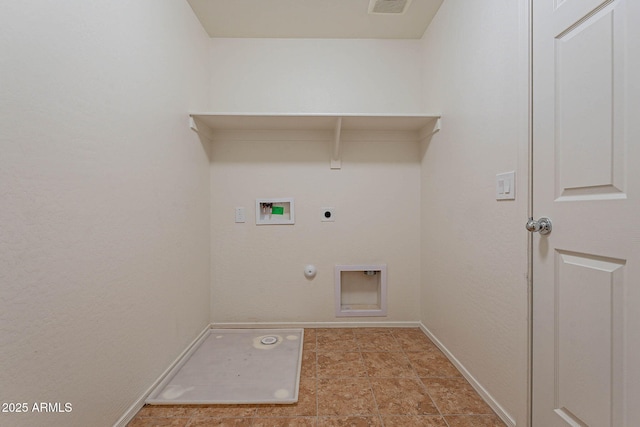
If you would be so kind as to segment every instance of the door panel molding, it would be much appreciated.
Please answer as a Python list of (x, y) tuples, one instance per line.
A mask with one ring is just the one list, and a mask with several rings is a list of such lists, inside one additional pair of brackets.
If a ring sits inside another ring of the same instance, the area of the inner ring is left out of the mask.
[(626, 176), (624, 159), (625, 145), (624, 131), (625, 107), (625, 77), (622, 53), (613, 42), (624, 34), (624, 19), (617, 19), (624, 4), (607, 2), (605, 6), (583, 18), (555, 38), (555, 118), (554, 122), (556, 195), (556, 201), (602, 200), (626, 198), (625, 189)]
[(622, 382), (623, 362), (623, 336), (619, 332), (623, 329), (624, 308), (623, 299), (626, 260), (557, 249), (555, 253), (555, 307), (554, 312), (555, 355), (554, 368), (555, 384), (554, 411), (570, 425), (611, 427), (621, 425), (615, 422), (622, 416), (615, 403), (623, 396)]

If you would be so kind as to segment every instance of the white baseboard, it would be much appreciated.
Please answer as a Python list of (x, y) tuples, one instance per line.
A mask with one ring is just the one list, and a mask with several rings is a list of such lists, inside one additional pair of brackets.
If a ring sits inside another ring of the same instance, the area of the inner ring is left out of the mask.
[(203, 330), (187, 347), (153, 383), (122, 416), (114, 425), (114, 427), (125, 427), (135, 416), (144, 405), (147, 398), (151, 393), (167, 376), (172, 370), (185, 356), (192, 348), (199, 344), (199, 342), (207, 336), (207, 332), (211, 329), (211, 324), (208, 324)]
[(483, 399), (494, 411), (508, 427), (516, 427), (516, 422), (482, 385), (472, 375), (462, 364), (437, 338), (424, 324), (420, 322), (420, 328), (440, 349), (462, 374)]
[(369, 327), (384, 327), (413, 328), (420, 327), (421, 323), (416, 321), (353, 321), (349, 322), (228, 322), (212, 323), (211, 328), (268, 328), (272, 329), (283, 328), (346, 328)]

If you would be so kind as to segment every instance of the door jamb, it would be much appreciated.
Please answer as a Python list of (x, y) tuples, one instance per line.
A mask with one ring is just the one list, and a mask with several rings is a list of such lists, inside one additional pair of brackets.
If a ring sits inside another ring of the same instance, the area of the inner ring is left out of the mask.
[[(533, 186), (533, 112), (534, 108), (533, 103), (533, 89), (534, 85), (533, 76), (533, 35), (534, 31), (533, 12), (533, 2), (536, 0), (525, 0), (526, 4), (525, 7), (528, 15), (527, 24), (527, 39), (528, 59), (527, 69), (528, 75), (527, 136), (528, 140), (527, 145), (527, 177), (528, 181), (527, 208), (527, 213), (528, 217), (533, 217)], [(526, 423), (528, 427), (533, 427), (533, 238), (532, 233), (528, 233), (527, 246), (527, 316), (528, 322), (527, 335), (527, 416)]]

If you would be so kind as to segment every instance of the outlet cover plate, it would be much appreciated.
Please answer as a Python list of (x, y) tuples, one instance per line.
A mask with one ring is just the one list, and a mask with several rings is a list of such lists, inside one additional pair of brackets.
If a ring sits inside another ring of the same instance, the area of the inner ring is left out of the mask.
[(321, 221), (324, 222), (334, 222), (335, 220), (335, 209), (332, 207), (325, 207), (321, 208)]

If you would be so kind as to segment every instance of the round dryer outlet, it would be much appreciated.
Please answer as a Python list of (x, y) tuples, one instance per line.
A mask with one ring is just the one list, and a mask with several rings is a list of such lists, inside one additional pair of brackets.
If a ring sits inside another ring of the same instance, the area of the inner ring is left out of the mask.
[(321, 208), (321, 221), (324, 222), (334, 222), (335, 220), (335, 215), (334, 208), (330, 207), (323, 207), (325, 208)]

